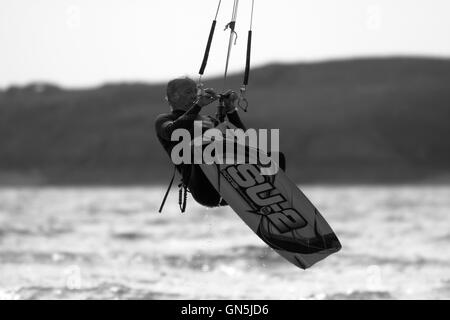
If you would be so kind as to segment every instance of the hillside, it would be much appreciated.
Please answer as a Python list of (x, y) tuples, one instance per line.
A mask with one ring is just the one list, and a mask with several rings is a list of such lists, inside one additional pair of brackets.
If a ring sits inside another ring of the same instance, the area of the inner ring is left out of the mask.
[[(241, 117), (250, 128), (280, 128), (281, 147), (288, 157), (288, 173), (296, 182), (351, 183), (421, 182), (443, 179), (450, 174), (450, 59), (391, 58), (387, 59), (363, 59), (310, 64), (271, 65), (253, 70), (248, 96), (251, 109)], [(72, 184), (141, 184), (166, 182), (171, 172), (168, 156), (164, 153), (154, 134), (153, 118), (169, 109), (164, 100), (165, 84), (155, 85), (139, 83), (107, 84), (97, 88), (81, 90), (67, 90), (54, 85), (31, 84), (25, 87), (12, 87), (0, 92), (0, 184), (17, 183)], [(221, 88), (221, 79), (205, 80), (207, 86)], [(231, 82), (239, 89), (240, 75), (232, 78)], [(215, 111), (212, 106), (209, 110), (213, 115)]]

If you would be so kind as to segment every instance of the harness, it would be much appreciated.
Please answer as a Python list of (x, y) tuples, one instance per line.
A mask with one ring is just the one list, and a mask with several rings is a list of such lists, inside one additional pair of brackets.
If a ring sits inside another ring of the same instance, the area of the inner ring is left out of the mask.
[[(248, 33), (247, 43), (246, 62), (243, 82), (240, 91), (238, 102), (238, 107), (247, 112), (248, 106), (248, 102), (246, 98), (246, 93), (250, 72), (252, 37), (252, 30), (254, 10), (254, 0), (252, 0), (250, 26)], [(225, 30), (230, 29), (230, 35), (229, 39), (225, 69), (223, 80), (224, 90), (226, 87), (226, 82), (227, 78), (232, 46), (236, 44), (237, 40), (237, 32), (235, 31), (239, 4), (239, 0), (234, 0), (232, 16), (231, 21), (225, 26)], [(218, 6), (211, 26), (205, 51), (201, 66), (199, 72), (198, 88), (203, 92), (202, 75), (203, 77), (208, 61), (210, 51), (214, 35), (222, 0), (219, 0)], [(181, 212), (184, 213), (186, 209), (188, 188), (191, 172), (190, 170), (185, 182), (183, 176), (178, 186), (179, 190), (179, 204)], [(213, 118), (216, 122), (221, 123), (225, 121), (225, 114), (224, 95), (220, 95), (218, 110), (215, 119)], [(161, 204), (159, 211), (160, 214), (162, 211), (174, 181), (177, 169), (174, 165), (174, 170), (166, 192)], [(219, 194), (220, 195), (220, 166), (216, 163), (217, 173), (217, 183)], [(220, 196), (218, 206), (222, 203), (222, 197)]]
[[(181, 213), (185, 213), (187, 202), (188, 185), (190, 176), (190, 172), (187, 181), (184, 181), (183, 177), (182, 176), (179, 185), (178, 183), (179, 193), (179, 202), (178, 202), (180, 209)], [(173, 184), (177, 170), (176, 166), (174, 165), (173, 173), (170, 181), (168, 187), (164, 196), (158, 212), (161, 214)]]
[[(240, 89), (240, 93), (238, 103), (238, 107), (246, 113), (248, 109), (248, 102), (246, 96), (247, 87), (249, 82), (251, 59), (251, 53), (253, 28), (254, 6), (255, 0), (252, 0), (251, 6), (250, 25), (247, 38), (246, 59), (243, 83)], [(226, 89), (226, 82), (228, 74), (228, 70), (231, 54), (232, 45), (236, 45), (238, 35), (236, 31), (237, 16), (239, 4), (239, 0), (234, 0), (231, 21), (225, 26), (225, 30), (230, 29), (230, 34), (227, 52), (227, 55), (223, 80), (224, 89)], [(214, 36), (217, 23), (217, 19), (220, 9), (222, 1), (219, 0), (215, 16), (211, 26), (205, 51), (199, 73), (198, 87), (203, 91), (203, 87), (202, 78), (205, 72), (209, 57), (211, 47)]]

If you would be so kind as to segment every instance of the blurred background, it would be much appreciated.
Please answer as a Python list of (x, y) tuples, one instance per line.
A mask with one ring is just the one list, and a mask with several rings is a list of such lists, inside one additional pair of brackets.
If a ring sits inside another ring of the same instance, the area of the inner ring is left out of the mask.
[[(328, 220), (343, 244), (343, 249), (307, 271), (298, 270), (268, 248), (229, 208), (208, 210), (189, 201), (187, 215), (177, 212), (178, 193), (173, 190), (163, 216), (157, 213), (171, 173), (170, 159), (156, 140), (154, 118), (170, 109), (165, 101), (165, 83), (173, 77), (189, 76), (196, 80), (217, 2), (204, 0), (63, 1), (45, 0), (37, 2), (4, 0), (0, 6), (0, 297), (7, 299), (137, 298), (152, 299), (192, 298), (197, 299), (446, 299), (450, 298), (450, 36), (449, 3), (443, 0), (347, 1), (254, 1), (252, 68), (248, 90), (249, 112), (240, 114), (247, 127), (280, 129), (280, 145), (287, 157), (287, 172)], [(245, 62), (246, 34), (250, 24), (251, 0), (240, 0), (237, 26), (238, 40), (232, 51), (229, 80), (224, 87), (223, 76), (229, 32), (221, 32), (231, 17), (233, 1), (223, 1), (204, 83), (219, 90), (240, 88)], [(213, 105), (205, 113), (216, 114)]]

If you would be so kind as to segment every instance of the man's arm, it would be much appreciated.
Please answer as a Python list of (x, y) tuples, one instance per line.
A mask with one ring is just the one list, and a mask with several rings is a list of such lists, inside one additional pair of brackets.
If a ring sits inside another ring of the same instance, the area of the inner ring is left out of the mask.
[(245, 127), (240, 118), (238, 113), (238, 109), (236, 106), (236, 102), (237, 102), (239, 98), (237, 94), (233, 91), (232, 90), (228, 90), (224, 95), (225, 97), (224, 102), (225, 106), (225, 110), (227, 114), (228, 119), (232, 124), (241, 129), (245, 131), (247, 131), (246, 127)]
[(169, 115), (164, 115), (160, 116), (156, 119), (155, 126), (158, 135), (165, 140), (170, 141), (172, 134), (175, 130), (183, 128), (188, 129), (192, 127), (195, 120), (202, 108), (208, 105), (217, 100), (218, 96), (213, 89), (208, 88), (200, 95), (197, 101), (189, 110), (185, 112), (182, 116), (175, 120)]
[(201, 110), (201, 107), (196, 104), (192, 107), (176, 120), (173, 120), (170, 115), (164, 115), (158, 116), (155, 122), (155, 128), (158, 135), (165, 140), (170, 141), (172, 134), (175, 130), (183, 128), (189, 130), (193, 125), (194, 121)]

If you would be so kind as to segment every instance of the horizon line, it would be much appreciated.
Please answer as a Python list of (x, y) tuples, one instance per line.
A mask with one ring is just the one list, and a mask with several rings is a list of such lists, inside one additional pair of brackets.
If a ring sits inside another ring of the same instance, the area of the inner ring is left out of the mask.
[[(354, 62), (358, 61), (379, 60), (403, 60), (407, 59), (412, 60), (450, 60), (450, 55), (430, 54), (376, 54), (374, 55), (346, 56), (331, 58), (325, 58), (294, 60), (288, 60), (280, 61), (275, 59), (271, 61), (252, 66), (251, 70), (260, 69), (272, 66), (307, 65), (312, 65), (334, 63)], [(100, 82), (90, 84), (76, 85), (66, 85), (50, 80), (32, 80), (22, 83), (11, 83), (5, 86), (0, 86), (0, 91), (6, 91), (12, 88), (23, 88), (35, 85), (41, 85), (54, 86), (62, 90), (90, 90), (107, 86), (115, 85), (134, 84), (154, 85), (152, 86), (165, 85), (172, 77), (166, 77), (168, 78), (153, 80), (146, 79), (126, 80), (107, 80)], [(214, 73), (204, 77), (210, 80), (215, 80), (220, 79), (223, 75), (220, 73)], [(236, 76), (244, 72), (242, 71), (231, 71), (229, 77)], [(189, 76), (187, 75), (180, 75), (181, 76)]]

